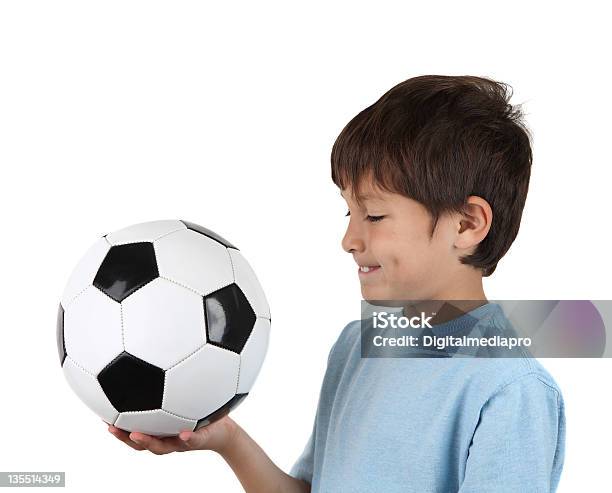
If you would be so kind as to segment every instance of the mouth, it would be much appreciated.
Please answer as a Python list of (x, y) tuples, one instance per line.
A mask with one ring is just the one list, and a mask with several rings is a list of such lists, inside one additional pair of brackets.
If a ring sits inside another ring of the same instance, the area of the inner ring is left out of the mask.
[(358, 272), (359, 276), (369, 276), (376, 272), (380, 269), (380, 266), (359, 266), (358, 268)]

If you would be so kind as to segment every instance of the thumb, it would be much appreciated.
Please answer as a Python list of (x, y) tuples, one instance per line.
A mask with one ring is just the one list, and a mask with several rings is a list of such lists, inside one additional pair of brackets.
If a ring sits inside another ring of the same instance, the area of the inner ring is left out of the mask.
[(179, 434), (179, 438), (188, 448), (195, 449), (203, 448), (208, 440), (208, 430), (200, 429), (197, 433), (190, 431), (183, 431)]

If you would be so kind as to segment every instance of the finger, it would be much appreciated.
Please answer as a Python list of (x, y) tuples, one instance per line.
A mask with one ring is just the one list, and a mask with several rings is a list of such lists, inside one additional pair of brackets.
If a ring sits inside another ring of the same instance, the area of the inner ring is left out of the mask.
[(145, 448), (129, 439), (129, 433), (123, 430), (113, 427), (108, 429), (116, 438), (123, 442), (127, 445), (136, 450), (139, 451), (145, 450)]
[(108, 429), (110, 433), (114, 435), (116, 438), (125, 443), (133, 449), (141, 451), (145, 449), (145, 448), (138, 444), (132, 441), (129, 437), (129, 433), (114, 426), (110, 425)]
[(162, 442), (165, 448), (169, 449), (169, 451), (177, 451), (181, 452), (186, 451), (191, 449), (184, 441), (180, 439), (176, 436), (172, 436), (170, 437), (165, 437), (158, 439), (161, 443)]
[(177, 441), (175, 437), (158, 438), (153, 436), (137, 432), (132, 432), (129, 436), (130, 439), (157, 455), (161, 455), (176, 451), (180, 451), (184, 450), (184, 446)]

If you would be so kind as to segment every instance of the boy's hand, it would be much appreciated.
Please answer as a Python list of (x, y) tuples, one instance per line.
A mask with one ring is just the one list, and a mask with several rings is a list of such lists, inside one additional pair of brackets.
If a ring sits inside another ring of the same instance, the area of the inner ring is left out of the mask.
[(165, 437), (161, 438), (137, 432), (127, 432), (107, 423), (109, 432), (135, 450), (148, 450), (158, 456), (172, 452), (182, 452), (192, 450), (213, 450), (220, 453), (230, 446), (235, 434), (237, 425), (228, 415), (196, 431), (182, 431), (177, 437)]

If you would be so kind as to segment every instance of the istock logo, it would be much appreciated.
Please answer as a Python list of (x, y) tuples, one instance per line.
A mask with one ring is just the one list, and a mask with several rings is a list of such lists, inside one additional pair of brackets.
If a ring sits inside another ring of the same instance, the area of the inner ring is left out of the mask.
[(399, 316), (395, 314), (383, 311), (381, 312), (372, 312), (373, 320), (373, 327), (382, 329), (389, 328), (432, 328), (430, 321), (436, 313), (434, 313), (430, 316), (426, 317), (425, 312), (421, 312), (420, 317), (416, 316), (413, 317)]

